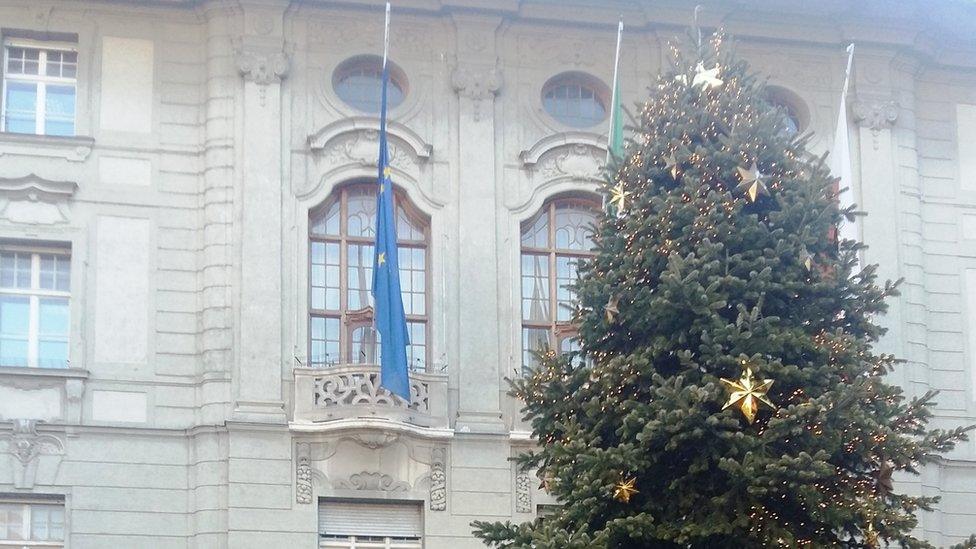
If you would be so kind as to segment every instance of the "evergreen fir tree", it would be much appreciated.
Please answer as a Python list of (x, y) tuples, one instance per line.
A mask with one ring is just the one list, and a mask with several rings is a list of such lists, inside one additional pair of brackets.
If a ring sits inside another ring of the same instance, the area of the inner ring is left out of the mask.
[[(622, 215), (602, 215), (595, 233), (596, 257), (580, 266), (578, 322), (584, 365), (550, 351), (535, 374), (513, 382), (513, 394), (523, 400), (540, 450), (522, 457), (518, 466), (536, 470), (562, 507), (551, 516), (524, 524), (475, 522), (475, 535), (495, 547), (580, 548), (690, 547), (695, 548), (929, 546), (911, 535), (918, 510), (929, 509), (936, 498), (908, 496), (891, 489), (893, 471), (914, 472), (964, 438), (966, 429), (928, 430), (934, 393), (910, 400), (883, 378), (898, 361), (871, 348), (884, 331), (876, 322), (897, 284), (876, 285), (876, 266), (855, 267), (859, 243), (836, 240), (836, 226), (856, 212), (838, 210), (834, 181), (822, 158), (814, 158), (804, 149), (807, 139), (782, 132), (784, 112), (765, 100), (764, 82), (729, 51), (720, 32), (703, 45), (692, 39), (683, 51), (673, 47), (673, 61), (639, 111), (627, 154), (609, 173), (608, 190), (619, 185), (615, 203)], [(730, 384), (745, 376), (748, 367), (758, 385), (769, 379), (767, 401), (752, 411), (730, 401)], [(630, 480), (637, 493), (621, 493)]]

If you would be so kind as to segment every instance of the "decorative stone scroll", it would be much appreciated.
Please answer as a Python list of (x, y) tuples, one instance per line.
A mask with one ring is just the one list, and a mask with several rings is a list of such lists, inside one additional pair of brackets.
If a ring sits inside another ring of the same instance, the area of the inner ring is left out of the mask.
[(253, 82), (259, 86), (259, 99), (261, 106), (265, 105), (267, 86), (273, 83), (278, 83), (287, 76), (290, 66), (288, 55), (284, 52), (262, 53), (247, 51), (239, 51), (236, 60), (238, 71), (245, 80)]
[(411, 488), (407, 482), (395, 480), (391, 475), (376, 472), (363, 471), (352, 475), (347, 479), (341, 479), (336, 481), (332, 486), (337, 489), (379, 491), (392, 492), (408, 492)]
[(899, 114), (898, 105), (895, 101), (872, 101), (856, 100), (852, 106), (852, 112), (854, 121), (860, 125), (870, 129), (873, 139), (873, 144), (876, 151), (879, 146), (879, 134), (881, 130), (887, 129), (895, 124)]
[(481, 121), (481, 103), (494, 98), (500, 90), (503, 82), (501, 70), (496, 67), (477, 69), (465, 67), (456, 67), (452, 73), (452, 86), (459, 96), (473, 100), (473, 121)]
[(338, 372), (332, 373), (324, 372), (314, 378), (314, 406), (321, 408), (344, 406), (367, 405), (404, 409), (426, 413), (430, 412), (429, 389), (427, 382), (410, 379), (411, 398), (409, 403), (394, 395), (384, 388), (380, 387), (379, 372)]
[(434, 511), (442, 511), (446, 510), (447, 496), (447, 480), (445, 458), (445, 449), (441, 448), (435, 448), (432, 452), (432, 459), (430, 477), (430, 509)]
[(296, 449), (296, 502), (300, 504), (312, 504), (312, 474), (310, 454), (310, 445), (307, 443), (298, 443)]

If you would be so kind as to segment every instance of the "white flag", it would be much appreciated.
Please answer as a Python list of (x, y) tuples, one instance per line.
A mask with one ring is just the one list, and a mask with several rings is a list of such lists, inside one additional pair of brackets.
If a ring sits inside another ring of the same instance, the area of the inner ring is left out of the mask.
[[(843, 210), (858, 202), (853, 183), (853, 173), (851, 159), (847, 110), (847, 98), (853, 61), (854, 47), (853, 43), (847, 48), (848, 58), (845, 75), (833, 145), (829, 158), (829, 166), (833, 175), (839, 178), (838, 186), (842, 191), (839, 197), (839, 208)], [(857, 223), (845, 220), (841, 221), (839, 228), (838, 239), (859, 240)]]

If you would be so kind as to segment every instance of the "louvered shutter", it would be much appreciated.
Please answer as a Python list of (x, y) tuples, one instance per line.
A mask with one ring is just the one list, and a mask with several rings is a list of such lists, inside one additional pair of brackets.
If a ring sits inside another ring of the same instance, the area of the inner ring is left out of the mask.
[(334, 536), (372, 536), (402, 538), (421, 538), (423, 533), (421, 502), (381, 502), (320, 499), (319, 504), (319, 534)]

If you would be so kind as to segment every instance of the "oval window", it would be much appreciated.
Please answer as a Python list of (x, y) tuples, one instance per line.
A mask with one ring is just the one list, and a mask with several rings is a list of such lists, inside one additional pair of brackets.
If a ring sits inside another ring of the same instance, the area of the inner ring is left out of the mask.
[(605, 120), (609, 101), (609, 90), (601, 81), (589, 75), (575, 72), (560, 74), (550, 79), (544, 86), (542, 92), (542, 101), (544, 109), (555, 119), (561, 123), (576, 128), (586, 128), (591, 127)]
[[(370, 113), (379, 113), (381, 106), (382, 80), (382, 58), (372, 55), (356, 57), (343, 62), (336, 69), (333, 74), (333, 88), (341, 100), (355, 109)], [(389, 69), (390, 78), (387, 93), (388, 110), (394, 108), (402, 103), (406, 94), (406, 80), (402, 71), (390, 62)]]

